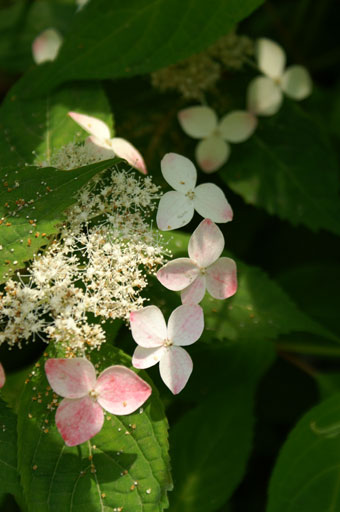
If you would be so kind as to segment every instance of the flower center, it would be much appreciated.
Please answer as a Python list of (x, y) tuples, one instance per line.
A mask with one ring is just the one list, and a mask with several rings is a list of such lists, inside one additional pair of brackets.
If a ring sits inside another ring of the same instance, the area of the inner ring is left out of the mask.
[(94, 399), (97, 399), (98, 395), (99, 395), (97, 391), (93, 389), (89, 392), (89, 396)]
[(193, 190), (188, 191), (185, 195), (187, 195), (185, 196), (192, 200), (195, 198), (195, 194)]
[(173, 341), (168, 339), (166, 339), (165, 341), (164, 339), (163, 346), (167, 348), (168, 348), (172, 346), (173, 345)]
[(207, 270), (206, 267), (201, 267), (200, 269), (200, 273), (201, 275), (205, 275)]

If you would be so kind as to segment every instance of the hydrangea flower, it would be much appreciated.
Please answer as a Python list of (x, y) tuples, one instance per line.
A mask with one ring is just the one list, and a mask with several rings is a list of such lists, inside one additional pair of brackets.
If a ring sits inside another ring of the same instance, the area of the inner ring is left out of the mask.
[(232, 210), (222, 190), (216, 185), (211, 183), (207, 183), (196, 186), (197, 174), (196, 168), (188, 158), (175, 153), (167, 153), (161, 161), (161, 169), (164, 179), (176, 190), (165, 193), (160, 200), (156, 217), (158, 228), (164, 231), (175, 229), (182, 227), (189, 223), (193, 216), (195, 209), (201, 216), (209, 218), (218, 223), (224, 223), (232, 220), (233, 216)]
[(269, 116), (276, 113), (279, 109), (281, 105), (284, 93), (289, 97), (296, 100), (302, 100), (311, 94), (312, 88), (312, 81), (309, 73), (307, 69), (300, 65), (294, 65), (285, 69), (286, 63), (286, 56), (283, 48), (273, 41), (265, 38), (262, 38), (257, 41), (255, 54), (258, 67), (265, 76), (260, 76), (252, 80), (248, 87), (247, 98), (248, 110), (254, 114), (258, 115)]
[(73, 112), (69, 112), (68, 115), (81, 127), (90, 134), (90, 136), (85, 143), (93, 145), (93, 150), (97, 152), (100, 156), (104, 156), (109, 159), (114, 157), (115, 155), (126, 160), (131, 166), (137, 169), (143, 174), (147, 174), (146, 166), (143, 158), (139, 151), (129, 142), (122, 138), (117, 137), (111, 138), (110, 129), (106, 123), (101, 120), (91, 116)]
[(115, 415), (126, 415), (132, 413), (148, 399), (152, 390), (149, 384), (144, 381), (131, 370), (123, 366), (118, 365), (107, 367), (96, 380), (96, 371), (91, 362), (84, 358), (65, 359), (61, 358), (55, 359), (51, 358), (45, 362), (45, 370), (48, 381), (53, 391), (64, 398), (58, 406), (56, 414), (56, 425), (67, 446), (73, 446), (78, 445), (90, 439), (100, 431), (103, 425), (104, 419), (103, 409)]
[(57, 30), (53, 28), (49, 28), (44, 31), (37, 36), (34, 40), (32, 44), (32, 52), (33, 58), (36, 64), (41, 64), (47, 61), (52, 61), (56, 58), (63, 41), (63, 37), (61, 35)]
[(230, 153), (230, 143), (238, 143), (243, 142), (249, 138), (255, 131), (257, 124), (257, 119), (252, 113), (240, 110), (230, 112), (219, 121), (214, 110), (207, 106), (193, 106), (179, 111), (178, 116), (179, 123), (186, 134), (196, 139), (202, 139), (196, 147), (195, 156), (200, 167), (204, 172), (209, 173), (216, 171), (228, 160)]
[(218, 227), (209, 219), (204, 219), (195, 230), (190, 238), (188, 248), (189, 258), (180, 258), (170, 261), (157, 272), (157, 278), (165, 287), (171, 290), (176, 291), (182, 290), (181, 297), (183, 304), (191, 304), (198, 303), (203, 299), (206, 289), (215, 299), (225, 299), (233, 295), (237, 289), (236, 263), (231, 259), (226, 257), (219, 258), (224, 248), (224, 238), (222, 233)]
[(0, 364), (0, 387), (1, 389), (4, 385), (6, 380), (5, 372), (3, 367), (1, 363)]
[(131, 331), (134, 339), (139, 346), (135, 349), (132, 360), (133, 366), (137, 368), (149, 368), (159, 362), (160, 377), (173, 394), (177, 394), (185, 387), (193, 368), (193, 363), (188, 353), (181, 347), (192, 344), (199, 339), (203, 331), (204, 325), (203, 309), (197, 305), (182, 305), (175, 309), (170, 316), (167, 327), (162, 313), (157, 306), (148, 306), (130, 314)]

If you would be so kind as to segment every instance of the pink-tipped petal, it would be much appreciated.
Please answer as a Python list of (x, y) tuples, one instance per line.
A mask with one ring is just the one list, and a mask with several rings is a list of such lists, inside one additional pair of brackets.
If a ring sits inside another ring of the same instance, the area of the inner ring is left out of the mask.
[(205, 106), (193, 106), (179, 111), (178, 116), (178, 120), (184, 132), (191, 137), (200, 139), (210, 136), (217, 126), (217, 118), (216, 114), (212, 108)]
[(140, 310), (131, 312), (130, 315), (130, 322), (132, 335), (137, 344), (146, 348), (151, 348), (161, 346), (167, 337), (167, 329), (163, 314), (158, 307), (151, 305)]
[(281, 82), (281, 86), (286, 95), (296, 100), (301, 100), (307, 97), (311, 94), (313, 85), (311, 77), (308, 71), (304, 66), (295, 65), (288, 68), (283, 75)]
[(54, 392), (63, 397), (72, 399), (79, 398), (87, 394), (90, 390), (94, 388), (96, 381), (96, 374), (95, 369), (91, 362), (84, 358), (74, 358), (70, 359), (58, 358), (51, 358), (46, 361), (45, 366), (46, 375), (50, 385)]
[(178, 394), (185, 386), (192, 372), (193, 366), (191, 358), (187, 352), (180, 347), (172, 346), (164, 354), (160, 362), (160, 374), (163, 381), (173, 394)]
[(91, 116), (74, 112), (68, 112), (68, 115), (80, 126), (91, 135), (92, 135), (104, 141), (110, 139), (110, 130), (108, 126), (101, 120)]
[(273, 79), (279, 79), (282, 75), (285, 67), (286, 61), (286, 57), (284, 51), (280, 45), (271, 40), (264, 38), (257, 39), (255, 53), (257, 62), (259, 68), (264, 74)]
[(168, 323), (168, 339), (172, 341), (174, 345), (181, 346), (191, 345), (199, 339), (204, 329), (204, 317), (202, 308), (198, 305), (194, 304), (182, 305), (176, 308), (171, 314)]
[(248, 86), (247, 95), (247, 104), (249, 112), (255, 115), (269, 116), (275, 114), (280, 108), (283, 98), (281, 88), (270, 78), (260, 76), (252, 80)]
[(1, 389), (4, 385), (6, 380), (5, 372), (3, 367), (1, 363), (0, 364), (0, 387)]
[(211, 219), (213, 222), (220, 223), (225, 223), (231, 221), (233, 217), (233, 212), (222, 190), (217, 185), (210, 183), (206, 183), (200, 185), (195, 188), (194, 206), (196, 210), (202, 217)]
[(102, 428), (104, 420), (104, 415), (101, 406), (89, 396), (82, 397), (84, 398), (74, 400), (66, 398), (60, 403), (56, 412), (56, 425), (64, 441), (67, 446), (76, 446), (88, 440), (97, 434)]
[(195, 153), (196, 159), (201, 169), (206, 173), (211, 173), (216, 171), (223, 166), (228, 159), (230, 154), (230, 147), (228, 143), (223, 140), (221, 136), (212, 136), (199, 142), (196, 148)]
[(90, 136), (85, 140), (85, 144), (87, 148), (91, 153), (95, 157), (100, 161), (114, 158), (116, 156), (112, 148), (108, 142), (104, 140), (98, 138), (94, 136)]
[(138, 408), (148, 399), (151, 394), (152, 390), (151, 386), (131, 370), (123, 366), (117, 365), (108, 368), (102, 372), (98, 378), (95, 390), (98, 394), (97, 401), (104, 409), (113, 414), (120, 415), (125, 415), (130, 414)]
[(181, 298), (182, 304), (197, 304), (202, 301), (205, 294), (206, 288), (206, 277), (200, 274), (193, 283), (186, 288), (181, 292)]
[(138, 170), (143, 174), (147, 174), (147, 170), (146, 165), (142, 156), (138, 150), (128, 141), (122, 138), (115, 137), (111, 139), (111, 146), (113, 150), (117, 156), (126, 160), (130, 165)]
[(135, 368), (140, 369), (145, 369), (155, 365), (159, 362), (163, 355), (166, 349), (164, 346), (160, 347), (152, 348), (146, 348), (137, 346), (134, 352), (132, 359), (132, 363)]
[(157, 278), (161, 283), (165, 287), (173, 291), (177, 291), (182, 290), (191, 284), (196, 278), (199, 272), (199, 269), (196, 264), (192, 262), (189, 258), (179, 258), (169, 262), (160, 269), (157, 273)]
[(226, 257), (222, 257), (207, 269), (206, 283), (208, 292), (216, 299), (225, 299), (235, 294), (237, 287), (237, 271), (235, 262), (231, 259)]
[(38, 36), (34, 40), (32, 44), (32, 50), (33, 58), (36, 64), (41, 64), (48, 61), (52, 61), (56, 58), (63, 41), (61, 34), (57, 30), (50, 28), (44, 31)]
[(175, 191), (171, 191), (164, 194), (161, 198), (158, 207), (156, 219), (158, 228), (163, 231), (167, 231), (179, 228), (184, 226), (190, 222), (194, 214), (194, 207), (193, 200), (183, 194), (183, 193)]
[(233, 143), (238, 143), (243, 142), (249, 138), (254, 132), (256, 128), (257, 124), (257, 120), (255, 116), (248, 112), (244, 111), (235, 111), (228, 114), (221, 119), (220, 123), (218, 128), (221, 135), (226, 141)]
[(175, 190), (185, 193), (193, 189), (195, 186), (197, 178), (197, 172), (193, 163), (187, 158), (181, 155), (174, 153), (167, 153), (163, 158), (161, 162), (161, 170), (164, 178), (171, 187)]
[(202, 268), (209, 266), (219, 258), (224, 248), (224, 243), (225, 245), (223, 234), (216, 224), (207, 218), (202, 221), (193, 233), (189, 241), (188, 250), (189, 257), (193, 260)]

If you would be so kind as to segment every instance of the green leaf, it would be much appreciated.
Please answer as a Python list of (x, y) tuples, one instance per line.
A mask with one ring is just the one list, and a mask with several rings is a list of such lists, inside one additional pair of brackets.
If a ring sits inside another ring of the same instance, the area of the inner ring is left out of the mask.
[[(94, 512), (119, 510), (135, 512), (161, 512), (167, 505), (166, 493), (171, 487), (168, 456), (167, 423), (156, 388), (144, 407), (130, 415), (117, 417), (107, 414), (102, 431), (88, 442), (72, 448), (66, 446), (57, 430), (54, 421), (55, 411), (54, 394), (49, 389), (43, 370), (44, 356), (34, 369), (21, 399), (18, 422), (18, 464), (25, 497), (28, 504), (28, 512), (48, 512), (55, 510), (78, 512)], [(100, 352), (92, 351), (91, 358), (99, 372), (111, 364), (122, 364), (130, 366), (130, 358), (107, 344), (102, 347)], [(144, 373), (140, 373), (142, 377), (147, 379)]]
[(229, 187), (243, 197), (246, 202), (265, 209), (269, 213), (290, 221), (294, 225), (303, 224), (313, 230), (325, 229), (340, 235), (340, 211), (338, 173), (336, 157), (324, 133), (314, 121), (296, 104), (287, 100), (278, 114), (267, 119), (261, 119), (253, 137), (240, 148), (233, 148), (232, 156), (220, 174)]
[(14, 271), (20, 268), (25, 261), (29, 260), (38, 249), (47, 243), (47, 237), (58, 232), (58, 226), (64, 219), (63, 211), (74, 203), (76, 192), (96, 174), (102, 170), (107, 168), (116, 160), (108, 160), (69, 171), (64, 171), (51, 168), (44, 168), (29, 166), (21, 168), (13, 168), (3, 169), (1, 173), (0, 190), (0, 238), (1, 255), (0, 266), (0, 281), (5, 279)]
[(31, 76), (27, 82), (30, 92), (37, 93), (51, 88), (67, 80), (78, 79), (97, 79), (132, 76), (149, 72), (174, 63), (202, 50), (211, 44), (218, 38), (231, 30), (233, 26), (247, 16), (262, 3), (262, 0), (208, 0), (184, 2), (180, 0), (130, 0), (127, 6), (119, 0), (97, 0), (88, 4), (75, 18), (56, 61), (37, 70), (36, 79), (33, 84)]
[(255, 343), (251, 342), (231, 343), (224, 347), (199, 349), (192, 353), (194, 364), (194, 371), (188, 386), (188, 391), (183, 397), (199, 396), (198, 406), (182, 417), (172, 429), (170, 437), (170, 445), (173, 449), (171, 456), (174, 480), (174, 492), (170, 495), (171, 512), (214, 512), (228, 500), (244, 475), (251, 447), (254, 418), (253, 412), (254, 396), (258, 381), (274, 359), (273, 345), (263, 341)]
[(112, 128), (112, 118), (108, 102), (102, 88), (96, 83), (89, 83), (70, 85), (61, 88), (50, 94), (46, 94), (34, 100), (23, 99), (20, 80), (11, 90), (0, 109), (0, 161), (2, 165), (9, 165), (38, 164), (43, 161), (50, 163), (51, 155), (56, 152), (64, 145), (73, 142), (84, 140), (87, 135), (67, 114), (70, 110), (91, 115), (100, 118)]
[(340, 510), (340, 421), (340, 395), (338, 394), (313, 408), (303, 417), (290, 434), (279, 455), (272, 477), (269, 488), (269, 499), (267, 512), (334, 512)]
[(17, 468), (17, 434), (16, 430), (17, 424), (17, 418), (13, 411), (7, 407), (6, 403), (0, 398), (0, 470), (1, 492), (12, 494), (20, 500), (21, 494), (21, 490)]

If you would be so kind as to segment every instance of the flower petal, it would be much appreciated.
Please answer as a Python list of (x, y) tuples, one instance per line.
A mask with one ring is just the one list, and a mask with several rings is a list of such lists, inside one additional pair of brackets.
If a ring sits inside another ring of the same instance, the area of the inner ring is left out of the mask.
[(193, 364), (191, 358), (187, 352), (180, 347), (173, 346), (165, 352), (160, 362), (160, 374), (163, 381), (173, 394), (178, 394), (185, 386), (191, 374), (193, 368)]
[(197, 178), (197, 172), (195, 166), (189, 159), (181, 155), (174, 153), (167, 153), (163, 158), (161, 162), (161, 171), (165, 180), (175, 190), (184, 193), (194, 189)]
[(237, 287), (237, 274), (235, 262), (231, 259), (226, 257), (222, 257), (207, 269), (206, 283), (208, 292), (216, 299), (225, 299), (235, 294)]
[(143, 158), (139, 151), (129, 142), (123, 138), (115, 137), (111, 139), (111, 146), (113, 150), (117, 156), (126, 160), (130, 165), (138, 170), (143, 174), (147, 174), (147, 169)]
[(227, 141), (234, 143), (238, 143), (243, 142), (249, 138), (254, 132), (256, 128), (257, 124), (257, 120), (255, 116), (248, 112), (244, 111), (233, 111), (222, 118), (219, 125), (218, 129), (222, 137)]
[(46, 361), (45, 366), (46, 375), (50, 385), (54, 392), (61, 396), (72, 399), (79, 398), (87, 394), (90, 390), (94, 388), (96, 381), (96, 374), (95, 369), (91, 362), (84, 358), (74, 358), (70, 359), (58, 358), (51, 358)]
[(188, 248), (189, 257), (197, 263), (202, 268), (209, 266), (219, 258), (224, 248), (225, 241), (222, 232), (214, 222), (207, 218), (202, 221), (193, 233), (189, 241)]
[(260, 38), (262, 39), (258, 39), (256, 43), (255, 54), (259, 69), (266, 75), (271, 78), (276, 79), (280, 78), (284, 71), (286, 63), (286, 58), (285, 53), (281, 46), (271, 40), (264, 38)]
[(311, 94), (313, 85), (311, 77), (308, 71), (304, 66), (295, 65), (288, 68), (285, 72), (281, 80), (281, 86), (284, 92), (291, 98), (297, 100), (301, 100), (305, 98)]
[(204, 317), (202, 308), (198, 305), (194, 304), (186, 305), (188, 304), (177, 307), (171, 314), (168, 323), (168, 339), (172, 341), (174, 345), (181, 346), (191, 345), (199, 339), (204, 329)]
[(205, 294), (206, 288), (206, 277), (200, 274), (193, 283), (186, 288), (181, 292), (181, 298), (182, 304), (198, 304), (203, 298)]
[(1, 389), (4, 385), (6, 380), (5, 372), (3, 367), (1, 363), (0, 364), (0, 387)]
[(146, 348), (137, 346), (134, 352), (132, 359), (132, 363), (135, 368), (141, 369), (145, 369), (155, 365), (159, 362), (163, 355), (166, 350), (165, 346), (153, 348)]
[(125, 415), (130, 414), (140, 407), (149, 397), (152, 392), (151, 386), (141, 378), (132, 370), (120, 365), (116, 365), (107, 368), (102, 372), (98, 378), (95, 390), (98, 394), (97, 401), (104, 409), (113, 414), (118, 415)]
[(199, 214), (204, 218), (208, 218), (217, 223), (223, 223), (231, 221), (233, 217), (233, 212), (222, 190), (217, 185), (210, 183), (205, 183), (196, 187), (195, 190), (194, 207)]
[(100, 139), (94, 136), (89, 136), (85, 141), (86, 148), (90, 150), (94, 157), (97, 157), (99, 162), (100, 161), (114, 158), (116, 156), (112, 148), (106, 140)]
[(39, 35), (35, 38), (32, 44), (32, 50), (33, 58), (36, 64), (41, 64), (47, 61), (52, 61), (56, 58), (63, 41), (63, 38), (59, 32), (53, 28), (49, 28), (44, 31)]
[(196, 278), (199, 272), (198, 266), (188, 258), (179, 258), (169, 262), (160, 269), (157, 273), (157, 279), (167, 288), (174, 291), (182, 290), (191, 284)]
[(217, 116), (214, 110), (209, 107), (205, 106), (193, 106), (179, 111), (178, 116), (178, 120), (184, 132), (191, 137), (199, 139), (207, 137), (214, 131), (217, 126)]
[(103, 140), (109, 140), (111, 136), (109, 127), (101, 120), (91, 116), (74, 112), (68, 112), (68, 115), (80, 126), (91, 135)]
[(158, 307), (151, 305), (137, 311), (130, 312), (130, 322), (132, 335), (137, 344), (147, 348), (157, 347), (162, 345), (163, 341), (167, 338), (167, 332), (166, 323), (163, 315), (161, 311)]
[(175, 191), (171, 191), (164, 194), (161, 198), (158, 207), (156, 219), (157, 225), (160, 230), (166, 231), (182, 227), (189, 223), (193, 216), (194, 212), (194, 207), (193, 200), (183, 194), (183, 193)]
[(100, 431), (103, 425), (104, 419), (103, 411), (100, 405), (88, 396), (82, 397), (84, 398), (74, 400), (65, 398), (59, 405), (56, 414), (56, 424), (59, 431), (67, 446), (76, 446), (90, 439)]
[(222, 137), (216, 136), (212, 136), (199, 142), (196, 147), (195, 154), (196, 159), (200, 167), (203, 171), (207, 173), (211, 173), (218, 170), (228, 160), (230, 153), (230, 148), (229, 144), (222, 139)]
[(247, 95), (247, 103), (249, 112), (256, 115), (269, 116), (275, 114), (279, 109), (283, 100), (282, 92), (279, 86), (270, 78), (260, 76), (252, 80), (248, 86)]

